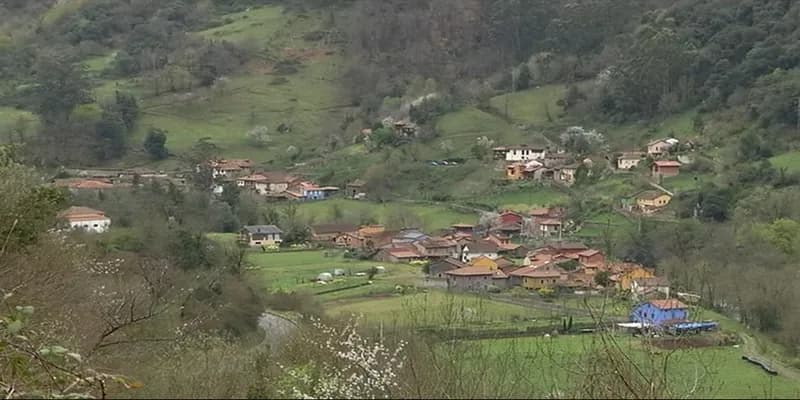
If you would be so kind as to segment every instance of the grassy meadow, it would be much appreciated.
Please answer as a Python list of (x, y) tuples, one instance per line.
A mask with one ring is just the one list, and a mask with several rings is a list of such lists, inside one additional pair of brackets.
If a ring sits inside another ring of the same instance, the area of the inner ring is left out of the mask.
[(524, 187), (513, 187), (503, 190), (490, 193), (485, 196), (475, 197), (474, 201), (481, 204), (485, 204), (500, 209), (509, 209), (522, 212), (530, 210), (532, 208), (553, 206), (566, 203), (568, 199), (567, 195), (556, 188), (545, 186), (528, 186)]
[(454, 294), (438, 290), (430, 290), (424, 293), (418, 293), (402, 296), (398, 295), (381, 298), (373, 298), (355, 299), (331, 303), (327, 308), (328, 314), (333, 316), (352, 315), (358, 316), (368, 323), (381, 323), (414, 326), (464, 326), (475, 325), (495, 327), (499, 325), (509, 326), (512, 321), (521, 324), (535, 320), (551, 318), (549, 312), (528, 307), (500, 302), (472, 294)]
[[(685, 395), (704, 398), (796, 398), (800, 393), (800, 383), (781, 376), (772, 377), (757, 367), (740, 359), (743, 351), (732, 346), (699, 348), (679, 350), (662, 350), (643, 345), (641, 339), (622, 335), (606, 337), (610, 344), (629, 356), (646, 376), (659, 373), (659, 369), (666, 366), (669, 379), (668, 384), (674, 397)], [(536, 360), (537, 368), (530, 372), (536, 376), (529, 384), (550, 387), (568, 388), (578, 383), (580, 373), (590, 370), (591, 366), (583, 362), (588, 354), (605, 352), (606, 347), (596, 335), (578, 335), (545, 338), (539, 337), (512, 339), (481, 340), (470, 344), (480, 344), (489, 353), (475, 362), (488, 369), (486, 363), (503, 361), (490, 355), (494, 354), (506, 357), (510, 354)], [(687, 392), (696, 384), (696, 391), (691, 395)], [(668, 356), (668, 362), (663, 363)]]
[(506, 115), (512, 120), (517, 123), (531, 124), (536, 125), (545, 125), (554, 122), (558, 117), (561, 111), (561, 107), (557, 105), (558, 100), (563, 98), (565, 91), (565, 86), (554, 84), (497, 96), (490, 100), (490, 105), (501, 114)]
[(335, 219), (335, 213), (341, 213), (341, 220), (357, 222), (371, 220), (391, 227), (394, 217), (400, 215), (407, 215), (421, 223), (420, 229), (430, 231), (447, 228), (456, 223), (476, 223), (478, 218), (476, 213), (462, 212), (449, 208), (445, 205), (438, 205), (394, 202), (390, 203), (381, 203), (342, 199), (332, 199), (326, 201), (302, 203), (298, 205), (298, 211), (300, 215), (314, 223), (326, 223)]

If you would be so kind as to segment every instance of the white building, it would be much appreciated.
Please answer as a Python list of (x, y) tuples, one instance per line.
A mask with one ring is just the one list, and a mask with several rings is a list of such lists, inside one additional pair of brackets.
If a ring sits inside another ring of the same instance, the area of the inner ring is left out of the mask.
[(67, 223), (71, 230), (81, 230), (94, 233), (102, 233), (108, 230), (111, 224), (111, 219), (106, 216), (104, 212), (87, 207), (73, 206), (59, 214), (59, 218)]
[(252, 247), (263, 246), (276, 246), (282, 243), (282, 236), (283, 232), (277, 227), (273, 225), (256, 225), (252, 226), (244, 226), (240, 232), (240, 241)]
[(660, 156), (669, 151), (672, 147), (676, 146), (680, 142), (676, 139), (672, 138), (667, 138), (665, 139), (659, 139), (652, 141), (647, 144), (647, 153), (652, 156)]
[(645, 154), (640, 152), (630, 152), (628, 153), (623, 153), (617, 160), (617, 168), (621, 170), (629, 170), (638, 166), (640, 162), (645, 158)]
[(526, 145), (519, 145), (521, 146), (505, 147), (499, 147), (494, 149), (497, 158), (501, 157), (510, 162), (516, 161), (520, 161), (543, 160), (546, 155), (546, 149), (542, 148), (530, 147)]

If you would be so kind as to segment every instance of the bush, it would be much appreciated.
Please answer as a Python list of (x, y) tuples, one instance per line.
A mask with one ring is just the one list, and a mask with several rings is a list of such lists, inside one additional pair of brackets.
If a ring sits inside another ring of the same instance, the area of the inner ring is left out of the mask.
[(156, 128), (151, 128), (146, 137), (143, 146), (148, 155), (155, 160), (161, 160), (166, 158), (169, 154), (165, 144), (167, 140), (166, 131)]
[(299, 313), (305, 316), (320, 316), (324, 313), (322, 306), (311, 293), (305, 292), (291, 292), (277, 291), (266, 297), (265, 302), (268, 308), (278, 311), (291, 311)]

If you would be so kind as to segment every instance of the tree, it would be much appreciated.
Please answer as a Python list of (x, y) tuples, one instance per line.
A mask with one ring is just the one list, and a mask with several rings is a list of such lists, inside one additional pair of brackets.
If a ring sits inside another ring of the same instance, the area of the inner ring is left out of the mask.
[(310, 233), (307, 225), (301, 221), (297, 206), (295, 203), (291, 202), (284, 207), (281, 223), (284, 233), (282, 238), (283, 240), (282, 245), (301, 244), (307, 242), (310, 235)]
[(611, 281), (610, 279), (610, 275), (608, 271), (600, 271), (595, 275), (594, 280), (595, 284), (596, 284), (605, 288), (610, 287)]
[(42, 54), (36, 61), (34, 68), (34, 79), (32, 83), (33, 87), (31, 101), (33, 109), (45, 125), (54, 125), (66, 122), (72, 112), (77, 106), (91, 102), (91, 87), (81, 64), (74, 63), (72, 59), (60, 54)]
[(476, 139), (476, 143), (471, 147), (471, 152), (477, 159), (482, 160), (488, 155), (491, 150), (492, 146), (494, 145), (494, 141), (486, 136), (481, 136)]
[(145, 139), (143, 146), (148, 155), (155, 160), (163, 160), (169, 155), (168, 151), (165, 145), (167, 140), (167, 131), (154, 127), (149, 129), (148, 133)]
[(120, 118), (120, 115), (112, 110), (105, 109), (100, 120), (95, 123), (95, 142), (93, 146), (96, 158), (102, 161), (111, 159), (122, 156), (125, 152), (126, 136), (127, 131), (123, 122)]
[(531, 84), (531, 80), (532, 78), (530, 69), (527, 64), (528, 63), (523, 63), (519, 69), (517, 80), (517, 90), (525, 90), (530, 88)]
[(121, 119), (128, 131), (131, 131), (134, 127), (137, 118), (139, 114), (139, 107), (135, 96), (131, 94), (118, 91), (115, 91), (115, 100), (116, 110), (119, 114)]
[(266, 146), (267, 144), (271, 143), (272, 139), (270, 135), (268, 134), (269, 130), (266, 126), (256, 126), (247, 132), (247, 137), (255, 146), (260, 147)]
[(439, 149), (447, 156), (450, 156), (455, 149), (455, 147), (451, 139), (446, 139), (442, 141), (441, 141), (439, 145)]
[(41, 182), (34, 171), (14, 161), (13, 154), (6, 148), (0, 146), (0, 201), (3, 205), (3, 209), (0, 213), (0, 256), (9, 251), (20, 249), (33, 244), (39, 239), (40, 234), (48, 229), (54, 222), (56, 213), (66, 200), (63, 192), (55, 188), (42, 186), (36, 182)]

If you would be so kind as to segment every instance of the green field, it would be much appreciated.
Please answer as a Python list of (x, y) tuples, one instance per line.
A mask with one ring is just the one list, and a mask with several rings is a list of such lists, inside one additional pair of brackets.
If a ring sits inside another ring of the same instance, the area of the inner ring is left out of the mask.
[(76, 12), (89, 0), (64, 0), (62, 1), (58, 1), (45, 12), (41, 21), (43, 25), (47, 26), (52, 24), (64, 17)]
[(402, 296), (397, 295), (383, 298), (371, 298), (333, 303), (327, 308), (328, 314), (333, 316), (354, 315), (362, 317), (364, 321), (371, 323), (384, 322), (382, 323), (408, 325), (417, 327), (426, 326), (476, 326), (513, 326), (512, 322), (519, 324), (541, 319), (549, 321), (553, 316), (551, 312), (538, 309), (500, 302), (470, 294), (457, 294), (436, 290), (430, 290), (425, 293), (420, 293)]
[(28, 111), (20, 110), (8, 107), (0, 107), (0, 141), (13, 140), (17, 140), (18, 138), (10, 136), (15, 128), (19, 120), (27, 121), (27, 134), (34, 132), (37, 124), (37, 117)]
[(437, 150), (443, 140), (449, 140), (454, 146), (453, 155), (464, 156), (471, 156), (470, 149), (475, 144), (478, 137), (486, 136), (494, 140), (496, 145), (512, 145), (525, 143), (536, 139), (527, 137), (525, 133), (498, 117), (473, 107), (469, 107), (446, 114), (439, 119), (436, 124), (436, 130), (440, 137), (433, 145), (433, 149)]
[(770, 158), (770, 161), (774, 167), (779, 169), (784, 168), (789, 172), (800, 172), (800, 151), (793, 151)]
[[(562, 99), (565, 92), (564, 85), (546, 85), (540, 87), (494, 97), (490, 102), (491, 106), (501, 114), (507, 114), (514, 122), (540, 125), (547, 124), (556, 120), (561, 112), (561, 107), (557, 105), (558, 100)], [(550, 115), (550, 119), (548, 119), (548, 111)]]
[(664, 178), (662, 185), (671, 191), (678, 193), (695, 190), (701, 187), (706, 183), (711, 181), (714, 177), (706, 175), (699, 175), (692, 173), (683, 173), (677, 176)]
[[(247, 274), (255, 285), (267, 291), (279, 290), (298, 291), (307, 291), (313, 293), (319, 293), (344, 288), (348, 289), (320, 295), (320, 299), (326, 301), (351, 297), (360, 297), (391, 293), (397, 285), (412, 285), (422, 277), (421, 267), (403, 264), (393, 264), (342, 258), (341, 251), (314, 251), (298, 251), (267, 253), (252, 251), (248, 256), (248, 262), (254, 266)], [(324, 285), (314, 282), (319, 274), (325, 272), (333, 273), (335, 269), (342, 269), (345, 274)], [(382, 265), (387, 271), (375, 275), (370, 285), (367, 277), (354, 276), (355, 273), (366, 272), (373, 267)]]
[(550, 187), (544, 186), (538, 186), (536, 187), (524, 187), (492, 193), (485, 196), (477, 197), (472, 200), (475, 202), (492, 206), (498, 209), (509, 209), (517, 211), (527, 211), (532, 208), (552, 206), (567, 203), (568, 197), (566, 194)]
[(647, 142), (655, 139), (667, 137), (673, 137), (682, 140), (690, 139), (697, 135), (693, 129), (693, 120), (697, 113), (696, 111), (687, 111), (682, 113), (676, 114), (665, 119), (652, 121), (645, 124), (636, 122), (629, 123), (622, 125), (608, 125), (597, 128), (605, 134), (613, 148), (620, 151), (630, 151), (636, 149), (643, 149)]
[[(689, 397), (720, 398), (796, 398), (800, 393), (800, 383), (781, 376), (771, 377), (755, 366), (741, 360), (742, 350), (732, 347), (714, 347), (673, 351), (661, 349), (652, 354), (644, 348), (639, 339), (626, 336), (613, 336), (614, 341), (639, 367), (645, 374), (658, 373), (657, 369), (664, 366), (664, 358), (670, 356), (666, 366), (673, 397), (688, 394), (688, 389), (696, 383), (699, 390)], [(546, 386), (557, 386), (567, 388), (576, 383), (580, 372), (588, 370), (582, 360), (588, 354), (607, 351), (596, 336), (564, 336), (545, 338), (487, 340), (471, 343), (481, 343), (489, 352), (507, 357), (511, 354), (534, 360), (538, 367), (531, 373), (536, 377), (531, 384), (540, 384)], [(483, 357), (477, 361), (486, 369), (488, 361), (499, 361), (491, 357)]]
[(411, 215), (423, 225), (418, 228), (431, 232), (440, 229), (447, 228), (456, 223), (477, 223), (477, 214), (456, 211), (443, 205), (433, 205), (409, 203), (380, 203), (341, 199), (332, 199), (324, 201), (302, 203), (298, 206), (299, 214), (315, 224), (326, 223), (332, 221), (337, 210), (342, 214), (342, 220), (358, 223), (370, 219), (391, 227), (394, 215)]
[[(220, 16), (221, 25), (195, 34), (206, 38), (236, 42), (254, 51), (258, 55), (238, 73), (225, 78), (224, 83), (210, 88), (193, 88), (191, 92), (175, 94), (165, 93), (156, 96), (150, 82), (141, 78), (98, 81), (94, 93), (99, 102), (109, 98), (117, 89), (133, 93), (140, 98), (141, 117), (128, 141), (133, 149), (119, 164), (138, 165), (150, 161), (145, 158), (140, 146), (151, 126), (168, 131), (166, 147), (175, 155), (184, 155), (199, 138), (208, 137), (220, 148), (225, 157), (249, 158), (258, 163), (288, 163), (287, 148), (294, 145), (306, 156), (323, 152), (318, 146), (321, 127), (332, 121), (338, 124), (350, 105), (339, 95), (336, 81), (343, 63), (341, 57), (319, 47), (320, 43), (303, 40), (304, 35), (317, 29), (323, 17), (310, 12), (302, 14), (287, 12), (280, 6), (266, 6), (243, 12)], [(264, 125), (269, 129), (271, 141), (262, 147), (254, 146), (245, 135), (252, 127)], [(91, 73), (96, 74), (105, 68), (113, 55), (84, 59), (84, 64)], [(297, 72), (281, 74), (275, 71), (275, 64), (288, 59), (294, 60)], [(276, 128), (282, 124), (289, 126), (290, 132), (280, 134)], [(176, 160), (169, 160), (161, 163), (170, 167)]]
[(206, 39), (223, 40), (234, 42), (241, 42), (247, 40), (260, 40), (266, 43), (264, 39), (272, 36), (282, 28), (288, 19), (283, 13), (281, 7), (263, 7), (252, 10), (230, 14), (221, 17), (222, 25), (196, 33)]

